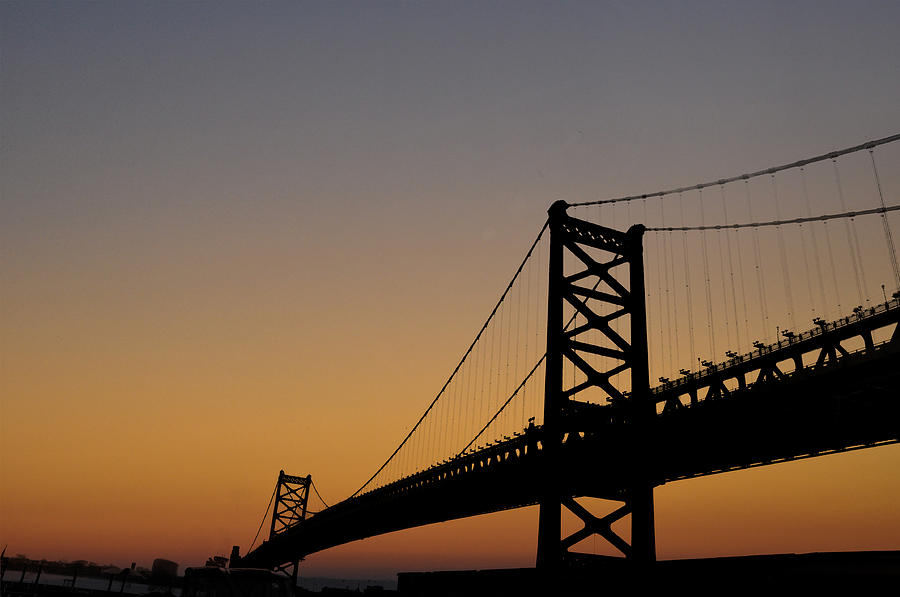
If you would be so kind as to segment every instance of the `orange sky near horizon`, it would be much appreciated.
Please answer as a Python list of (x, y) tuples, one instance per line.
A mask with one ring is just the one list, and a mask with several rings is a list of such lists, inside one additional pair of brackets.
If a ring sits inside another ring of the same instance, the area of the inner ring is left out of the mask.
[[(897, 509), (900, 481), (890, 473), (900, 455), (900, 446), (893, 445), (667, 484), (655, 490), (658, 558), (663, 559), (777, 553), (895, 549), (900, 526), (900, 514)], [(95, 472), (79, 468), (95, 484), (90, 495), (58, 489), (84, 481), (61, 474), (27, 477), (27, 489), (4, 501), (4, 509), (17, 515), (4, 523), (4, 536), (12, 553), (50, 559), (86, 559), (123, 566), (132, 560), (146, 566), (157, 556), (178, 561), (182, 566), (201, 565), (207, 555), (227, 555), (232, 544), (248, 546), (267, 496), (246, 480), (238, 487), (232, 472), (248, 465), (240, 463), (195, 467), (162, 478), (149, 467), (107, 467)], [(399, 571), (516, 567), (532, 566), (536, 547), (537, 509), (532, 507), (403, 531), (341, 546), (309, 556), (303, 564), (303, 574), (314, 576), (346, 575), (348, 570), (356, 577), (385, 577)], [(577, 550), (619, 555), (600, 539), (587, 539)], [(613, 509), (613, 503), (583, 499), (596, 514)], [(629, 530), (624, 522), (615, 529), (627, 538)], [(575, 530), (575, 523), (567, 515), (565, 528)], [(191, 493), (178, 490), (190, 486)]]
[[(311, 476), (329, 504), (349, 496), (383, 462), (445, 381), (505, 286), (555, 200), (584, 201), (714, 180), (893, 134), (900, 119), (900, 77), (896, 77), (898, 4), (874, 1), (865, 12), (847, 5), (712, 3), (674, 7), (648, 3), (470, 3), (291, 3), (266, 5), (19, 2), (0, 3), (0, 544), (30, 557), (148, 565), (158, 556), (193, 566), (252, 540), (279, 471)], [(660, 558), (787, 552), (900, 549), (900, 446), (892, 445), (668, 484), (656, 490), (657, 543)], [(537, 509), (527, 508), (395, 533), (318, 553), (304, 561), (302, 575), (385, 578), (398, 571), (531, 566), (535, 557)], [(833, 227), (837, 277), (821, 298), (831, 310), (852, 308), (858, 292), (876, 303), (893, 282), (878, 218), (858, 221), (867, 283), (856, 290), (842, 228)], [(841, 188), (828, 164), (808, 170), (816, 211), (837, 212), (840, 188), (853, 209), (877, 202), (867, 153), (840, 162)], [(690, 355), (683, 326), (670, 353), (650, 334), (655, 375), (725, 352), (727, 332), (715, 350), (705, 345), (706, 324), (697, 319), (697, 349)], [(773, 235), (763, 242), (772, 322), (742, 343), (785, 329), (786, 303)], [(876, 151), (887, 204), (900, 204), (900, 142)], [(778, 178), (785, 215), (802, 213), (798, 178)], [(805, 280), (796, 279), (797, 329), (806, 329), (819, 306), (804, 304)], [(639, 208), (603, 211), (603, 224), (623, 228), (642, 219)], [(773, 215), (767, 180), (753, 187), (759, 217)], [(650, 262), (677, 245), (648, 234), (645, 241)], [(695, 288), (694, 315), (703, 313), (701, 280)], [(750, 264), (751, 243), (745, 238), (734, 245)], [(751, 312), (759, 308), (755, 286), (747, 292)], [(663, 267), (646, 271), (656, 289)], [(728, 296), (717, 278), (712, 297)], [(900, 211), (887, 219), (900, 232)], [(593, 220), (598, 210), (572, 211)], [(804, 268), (791, 252), (792, 272)]]

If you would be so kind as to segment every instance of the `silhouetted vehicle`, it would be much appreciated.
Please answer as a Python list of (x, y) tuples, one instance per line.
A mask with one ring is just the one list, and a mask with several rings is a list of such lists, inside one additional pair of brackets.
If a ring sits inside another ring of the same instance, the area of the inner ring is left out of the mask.
[(188, 568), (185, 571), (182, 597), (295, 597), (288, 578), (265, 569), (237, 568), (224, 568), (209, 566)]

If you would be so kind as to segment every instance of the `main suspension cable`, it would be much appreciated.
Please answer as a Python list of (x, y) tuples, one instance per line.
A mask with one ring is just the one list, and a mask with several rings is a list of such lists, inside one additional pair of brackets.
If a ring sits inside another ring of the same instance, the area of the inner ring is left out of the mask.
[(496, 412), (471, 440), (456, 456), (461, 456), (469, 449), (497, 418), (504, 410), (518, 393), (525, 385), (544, 361), (546, 357), (546, 353), (544, 353), (522, 381)]
[(277, 486), (273, 491), (266, 509), (259, 526), (257, 531), (253, 539), (250, 544), (248, 551), (252, 550), (253, 546), (258, 538), (262, 528), (268, 515), (270, 509), (274, 500), (278, 488)]
[(388, 464), (407, 442), (437, 402), (460, 369), (490, 323), (500, 306), (504, 301), (513, 285), (538, 244), (549, 225), (549, 218), (543, 224), (537, 236), (531, 245), (526, 254), (483, 325), (457, 365), (447, 380), (413, 427), (394, 451), (372, 476), (358, 489), (350, 497), (352, 498), (359, 494)]
[[(536, 363), (521, 382), (507, 399), (471, 440), (456, 456), (462, 456), (478, 439), (500, 415), (539, 368), (546, 358), (547, 354), (546, 351)], [(563, 327), (564, 330), (569, 330), (573, 323), (577, 322), (578, 312), (577, 309)], [(593, 286), (592, 290), (596, 290), (600, 283), (599, 279)]]
[(853, 217), (900, 210), (900, 205), (889, 206), (855, 211), (809, 217), (802, 217), (789, 219), (743, 223), (693, 226), (663, 227), (647, 227), (646, 231), (658, 232), (667, 231), (691, 231), (714, 230), (778, 226), (808, 222), (823, 221)]
[(709, 187), (748, 179), (785, 170), (801, 167), (810, 164), (838, 157), (866, 149), (870, 150), (885, 144), (900, 140), (900, 133), (861, 144), (855, 146), (831, 152), (810, 158), (749, 173), (678, 188), (610, 199), (568, 204), (572, 207), (576, 207), (632, 201), (652, 196), (665, 196), (693, 190), (699, 190)]
[(325, 501), (320, 494), (314, 482), (314, 481), (311, 480), (311, 484), (313, 489), (315, 493), (318, 497), (319, 499), (326, 508), (330, 507)]

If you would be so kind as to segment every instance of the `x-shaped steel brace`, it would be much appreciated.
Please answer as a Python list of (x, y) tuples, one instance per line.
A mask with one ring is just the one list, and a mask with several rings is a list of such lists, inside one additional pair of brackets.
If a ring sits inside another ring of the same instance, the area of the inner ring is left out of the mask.
[(570, 535), (561, 541), (561, 547), (564, 552), (577, 543), (594, 534), (600, 535), (629, 558), (631, 551), (631, 546), (611, 529), (612, 524), (627, 515), (631, 513), (631, 506), (627, 502), (617, 509), (601, 518), (596, 517), (580, 504), (573, 497), (565, 496), (561, 501), (563, 505), (585, 523), (583, 528)]

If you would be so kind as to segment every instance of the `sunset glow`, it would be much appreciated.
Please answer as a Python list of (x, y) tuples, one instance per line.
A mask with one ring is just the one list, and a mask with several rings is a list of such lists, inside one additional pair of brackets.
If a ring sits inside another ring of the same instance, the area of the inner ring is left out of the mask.
[[(900, 132), (900, 4), (876, 3), (687, 3), (274, 3), (0, 3), (0, 547), (32, 557), (146, 565), (159, 556), (190, 566), (250, 545), (280, 471), (311, 476), (330, 505), (350, 496), (388, 457), (444, 383), (490, 312), (557, 199), (577, 202), (666, 189), (767, 167)], [(666, 484), (656, 490), (656, 533), (659, 558), (798, 552), (900, 549), (900, 448), (897, 444)], [(536, 506), (393, 533), (314, 554), (302, 563), (302, 575), (387, 578), (399, 571), (533, 566), (537, 533)], [(695, 279), (671, 284), (678, 324), (650, 302), (652, 380), (729, 349), (784, 330), (789, 303), (802, 331), (821, 313), (814, 278), (795, 277), (793, 296), (783, 290), (775, 235), (763, 237), (762, 264), (771, 267), (768, 328), (743, 326), (761, 307), (755, 285), (714, 348), (708, 343), (698, 240), (687, 241)], [(894, 290), (880, 219), (856, 218), (866, 287), (853, 282), (844, 229), (833, 223), (836, 285), (827, 277), (824, 308), (850, 310), (860, 294), (873, 305)], [(830, 165), (807, 173), (816, 213), (871, 207), (878, 201), (868, 153), (839, 162), (840, 197)], [(619, 230), (637, 222), (678, 224), (676, 207), (635, 206), (571, 212)], [(752, 187), (757, 213), (730, 211), (732, 221), (802, 212), (799, 177), (778, 178), (781, 205), (767, 203), (771, 181)], [(663, 284), (667, 255), (682, 255), (681, 237), (647, 235), (648, 284)], [(900, 142), (877, 150), (885, 202), (900, 205)], [(695, 289), (696, 339), (687, 340), (685, 285)], [(725, 276), (713, 279), (712, 299), (731, 308)], [(750, 265), (752, 237), (733, 235), (728, 240)], [(687, 217), (716, 218), (686, 193)], [(795, 272), (803, 267), (796, 233), (787, 242)], [(580, 548), (613, 555), (611, 547), (587, 540)], [(900, 211), (886, 221), (900, 235)], [(744, 198), (728, 186), (721, 201)]]

